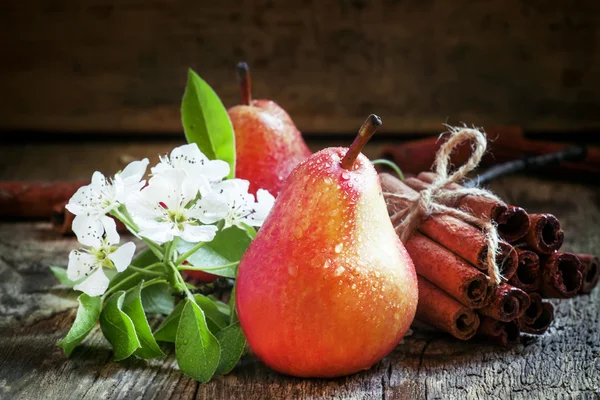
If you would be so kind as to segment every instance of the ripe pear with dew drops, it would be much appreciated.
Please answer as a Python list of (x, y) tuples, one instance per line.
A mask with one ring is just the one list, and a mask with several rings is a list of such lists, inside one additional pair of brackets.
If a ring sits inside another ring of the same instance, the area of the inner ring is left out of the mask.
[(381, 122), (378, 117), (372, 115), (367, 120), (350, 148), (328, 148), (314, 154), (295, 169), (289, 177), (272, 210), (241, 260), (236, 283), (236, 306), (242, 328), (254, 353), (271, 368), (282, 373), (300, 377), (337, 377), (368, 369), (392, 350), (407, 332), (415, 314), (418, 296), (416, 275), (412, 261), (395, 232), (388, 215), (378, 175), (370, 161), (359, 151)]
[(283, 187), (285, 180), (294, 168), (311, 154), (299, 131), (286, 111), (274, 102), (270, 100), (252, 100), (251, 95), (251, 80), (247, 64), (243, 62), (237, 66), (240, 81), (242, 104), (229, 108), (228, 113), (234, 129), (236, 138), (236, 177), (250, 181), (250, 192), (255, 193), (260, 188), (268, 190), (272, 195), (277, 196)]

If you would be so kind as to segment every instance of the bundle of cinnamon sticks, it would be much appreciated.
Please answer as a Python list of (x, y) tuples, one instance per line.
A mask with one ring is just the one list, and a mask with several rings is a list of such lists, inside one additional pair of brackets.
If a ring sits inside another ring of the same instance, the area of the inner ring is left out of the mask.
[[(421, 221), (417, 231), (404, 244), (413, 261), (418, 275), (419, 299), (416, 318), (447, 332), (459, 339), (467, 340), (478, 334), (504, 346), (514, 346), (520, 342), (521, 333), (544, 334), (554, 317), (554, 311), (551, 303), (542, 299), (571, 297), (581, 293), (589, 293), (597, 283), (600, 276), (597, 257), (588, 255), (559, 252), (564, 236), (557, 218), (549, 214), (528, 214), (524, 209), (485, 197), (469, 195), (460, 197), (451, 206), (496, 223), (501, 242), (496, 261), (504, 280), (499, 286), (490, 285), (487, 262), (488, 249), (484, 232), (462, 220), (446, 214), (434, 214)], [(434, 173), (422, 172), (416, 177), (402, 181), (387, 173), (380, 173), (383, 192), (409, 197), (428, 187), (436, 177)], [(388, 211), (395, 227), (401, 223), (393, 217), (411, 204), (399, 196), (386, 196)], [(446, 189), (458, 189), (461, 185), (451, 184)]]

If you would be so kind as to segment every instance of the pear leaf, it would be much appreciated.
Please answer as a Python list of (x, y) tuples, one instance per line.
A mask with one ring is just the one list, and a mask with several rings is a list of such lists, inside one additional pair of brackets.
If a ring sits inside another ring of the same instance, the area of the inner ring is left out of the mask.
[(67, 356), (71, 354), (75, 347), (84, 340), (94, 327), (100, 315), (102, 307), (102, 298), (99, 296), (91, 297), (84, 293), (82, 293), (78, 299), (79, 305), (74, 323), (65, 338), (61, 340), (58, 344), (64, 351)]
[(232, 289), (229, 302), (230, 314), (230, 323), (233, 324), (239, 321), (236, 308), (236, 286), (234, 282), (234, 285)]
[(142, 289), (141, 298), (144, 310), (148, 314), (159, 314), (168, 315), (174, 310), (174, 299), (167, 284), (156, 284)]
[(133, 353), (137, 356), (147, 359), (165, 356), (164, 354), (156, 342), (146, 317), (142, 303), (142, 299), (141, 297), (143, 281), (140, 281), (133, 289), (127, 292), (123, 301), (123, 310), (130, 318), (133, 323), (138, 338), (141, 346)]
[(111, 344), (113, 348), (115, 361), (123, 360), (133, 354), (137, 349), (142, 346), (138, 338), (134, 324), (131, 319), (122, 309), (125, 296), (125, 291), (118, 291), (109, 297), (100, 316), (100, 326), (105, 337)]
[[(205, 314), (206, 323), (210, 331), (215, 334), (226, 327), (229, 318), (228, 315), (229, 310), (227, 305), (213, 298), (205, 296), (197, 293), (194, 297), (196, 302)], [(164, 342), (175, 342), (177, 330), (180, 322), (180, 318), (185, 302), (183, 301), (178, 304), (170, 315), (169, 314), (157, 329), (154, 334), (155, 339)], [(227, 307), (227, 312), (224, 313), (223, 306)]]
[(230, 168), (229, 178), (233, 178), (235, 173), (235, 134), (226, 109), (214, 90), (190, 68), (188, 72), (188, 79), (181, 107), (182, 122), (186, 138), (189, 143), (196, 143), (201, 151), (211, 160), (217, 159), (227, 162)]
[[(215, 303), (209, 298), (205, 296), (200, 294), (195, 294), (194, 298), (196, 302), (204, 312), (206, 317), (209, 328), (213, 333), (218, 331), (226, 327), (229, 319), (227, 315), (221, 312)], [(214, 325), (211, 329), (211, 322)]]
[(174, 343), (176, 339), (177, 331), (181, 314), (185, 305), (185, 301), (181, 301), (167, 317), (163, 321), (154, 333), (155, 339), (159, 341), (168, 342)]
[(223, 375), (228, 374), (235, 366), (241, 357), (243, 353), (246, 343), (246, 339), (239, 323), (237, 322), (228, 326), (216, 334), (216, 337), (220, 344), (221, 348), (221, 354), (218, 367), (216, 372)]
[[(202, 247), (190, 256), (187, 260), (191, 265), (197, 268), (206, 268), (206, 272), (216, 275), (231, 278), (235, 278), (237, 273), (237, 265), (230, 265), (239, 262), (250, 243), (251, 239), (246, 230), (239, 229), (238, 227), (233, 226), (218, 232), (213, 240)], [(184, 253), (192, 248), (195, 244), (181, 241), (178, 246), (178, 251)], [(222, 269), (217, 267), (223, 266)]]
[(208, 328), (204, 313), (200, 307), (193, 302), (186, 299), (185, 304), (181, 313), (179, 325), (176, 338), (175, 347), (177, 362), (182, 372), (201, 382), (207, 382), (211, 379), (219, 364), (221, 349), (218, 341)]

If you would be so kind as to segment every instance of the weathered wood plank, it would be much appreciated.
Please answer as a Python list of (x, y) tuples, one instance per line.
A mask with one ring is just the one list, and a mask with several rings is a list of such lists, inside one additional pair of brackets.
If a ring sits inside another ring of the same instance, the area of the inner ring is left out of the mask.
[[(75, 243), (73, 239), (59, 239), (52, 236), (46, 223), (20, 223), (0, 225), (0, 327), (0, 381), (0, 397), (20, 399), (40, 398), (42, 391), (44, 398), (145, 398), (152, 399), (173, 398), (182, 399), (201, 398), (342, 398), (363, 399), (512, 398), (516, 399), (581, 398), (597, 398), (600, 388), (600, 289), (594, 290), (591, 295), (556, 302), (556, 320), (545, 335), (525, 340), (522, 345), (512, 350), (506, 350), (488, 344), (481, 340), (464, 343), (420, 325), (414, 327), (415, 332), (381, 362), (368, 371), (337, 380), (303, 380), (282, 376), (271, 371), (250, 355), (228, 377), (220, 377), (205, 385), (200, 385), (178, 372), (171, 347), (166, 360), (112, 362), (110, 348), (98, 330), (68, 359), (55, 344), (66, 332), (75, 314), (74, 310), (66, 311), (68, 296), (53, 280), (45, 265), (65, 263), (68, 251)], [(600, 248), (600, 206), (597, 187), (512, 176), (494, 183), (492, 188), (508, 201), (525, 206), (528, 210), (553, 212), (560, 218), (566, 233), (565, 250), (593, 252)]]
[(34, 1), (4, 0), (0, 6), (2, 60), (0, 67), (0, 128), (17, 130), (181, 132), (179, 109), (188, 67), (193, 67), (215, 87), (227, 106), (238, 103), (238, 91), (232, 67), (243, 58), (252, 65), (255, 96), (274, 99), (287, 109), (304, 132), (354, 132), (368, 114), (375, 111), (384, 119), (384, 131), (439, 131), (442, 122), (466, 121), (479, 125), (515, 123), (534, 130), (567, 130), (598, 127), (600, 90), (600, 3), (594, 0), (534, 2), (526, 0), (493, 1), (429, 1), (299, 0), (280, 2), (257, 0), (208, 2), (153, 0), (95, 1)]
[[(0, 149), (0, 180), (36, 180), (40, 181), (67, 180), (80, 180), (85, 181), (90, 179), (94, 171), (98, 170), (106, 174), (113, 174), (132, 161), (148, 157), (152, 166), (158, 162), (158, 155), (170, 153), (173, 148), (185, 143), (183, 135), (180, 139), (162, 141), (150, 140), (138, 140), (127, 143), (104, 141), (76, 143), (47, 143), (25, 144), (20, 143), (6, 144)], [(348, 146), (354, 137), (347, 137), (336, 141), (328, 140), (311, 140), (307, 141), (311, 150), (315, 152), (327, 147), (336, 146)], [(382, 148), (393, 142), (387, 141), (375, 141), (366, 145), (363, 153), (372, 160), (381, 156)]]

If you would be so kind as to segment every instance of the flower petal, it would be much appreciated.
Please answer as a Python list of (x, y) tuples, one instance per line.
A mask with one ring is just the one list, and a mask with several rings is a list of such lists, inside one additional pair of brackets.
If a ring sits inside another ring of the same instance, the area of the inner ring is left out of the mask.
[(143, 229), (139, 232), (139, 236), (150, 239), (158, 244), (162, 244), (168, 242), (172, 240), (174, 236), (172, 232), (171, 224), (167, 223), (162, 224), (158, 224), (160, 225), (153, 228)]
[(133, 258), (135, 251), (136, 247), (133, 242), (127, 242), (108, 255), (108, 257), (113, 263), (118, 272), (124, 271), (130, 264)]
[(218, 182), (230, 174), (230, 167), (228, 163), (224, 161), (220, 160), (212, 160), (205, 163), (201, 171), (211, 182)]
[(86, 246), (99, 248), (102, 244), (102, 240), (104, 229), (102, 222), (97, 217), (90, 217), (83, 215), (77, 215), (72, 222), (72, 229), (80, 243)]
[(67, 276), (71, 281), (76, 281), (82, 278), (87, 275), (95, 268), (99, 266), (96, 257), (91, 254), (77, 250), (72, 250), (69, 255), (69, 258), (67, 270)]
[(95, 171), (92, 176), (91, 185), (94, 188), (100, 189), (105, 187), (106, 185), (106, 181), (105, 177), (101, 172), (97, 171)]
[(149, 162), (149, 161), (146, 157), (142, 160), (134, 161), (128, 164), (123, 171), (119, 174), (120, 178), (126, 181), (130, 181), (136, 183), (140, 181), (145, 173)]
[(181, 168), (185, 169), (189, 166), (196, 168), (201, 165), (208, 161), (208, 159), (200, 150), (196, 143), (191, 143), (177, 147), (172, 150), (170, 157), (172, 165), (176, 168)]
[(186, 225), (181, 235), (182, 239), (188, 242), (196, 243), (199, 242), (209, 242), (213, 240), (217, 231), (217, 227), (213, 225), (206, 225), (200, 226), (190, 225)]
[(96, 196), (91, 185), (87, 185), (79, 188), (76, 192), (70, 199), (68, 204), (66, 206), (67, 210), (75, 215), (81, 215), (87, 213), (87, 209), (91, 206), (91, 202)]
[(111, 245), (119, 243), (120, 237), (117, 231), (116, 224), (115, 220), (113, 218), (106, 216), (100, 217), (100, 220), (102, 225), (106, 236), (106, 241)]
[(101, 267), (100, 267), (86, 279), (82, 282), (74, 286), (74, 289), (81, 291), (92, 297), (101, 295), (105, 293), (107, 289), (109, 284), (109, 280), (104, 273)]
[(191, 209), (187, 210), (187, 214), (189, 218), (197, 219), (205, 224), (211, 224), (223, 219), (228, 215), (230, 208), (223, 198), (212, 193), (201, 198)]

